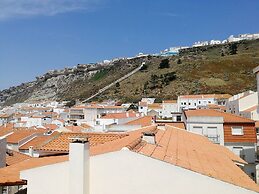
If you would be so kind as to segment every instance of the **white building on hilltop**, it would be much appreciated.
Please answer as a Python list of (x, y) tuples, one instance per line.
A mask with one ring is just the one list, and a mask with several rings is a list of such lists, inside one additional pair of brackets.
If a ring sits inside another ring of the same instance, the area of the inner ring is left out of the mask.
[(228, 42), (237, 42), (243, 40), (250, 40), (259, 39), (259, 33), (255, 33), (257, 34), (240, 34), (236, 37), (232, 36), (234, 35), (229, 36), (228, 40), (227, 38)]

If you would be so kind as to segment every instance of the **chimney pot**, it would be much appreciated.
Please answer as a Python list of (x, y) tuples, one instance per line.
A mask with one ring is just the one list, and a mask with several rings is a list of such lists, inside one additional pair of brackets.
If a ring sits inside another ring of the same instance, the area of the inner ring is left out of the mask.
[(143, 132), (142, 140), (145, 141), (150, 144), (156, 144), (155, 133), (154, 132), (146, 131), (148, 132)]
[(32, 158), (33, 156), (33, 146), (29, 146), (29, 154)]

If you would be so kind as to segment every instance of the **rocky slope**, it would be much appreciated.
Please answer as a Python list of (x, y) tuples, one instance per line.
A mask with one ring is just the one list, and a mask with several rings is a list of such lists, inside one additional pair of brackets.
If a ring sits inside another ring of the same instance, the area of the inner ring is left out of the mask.
[[(145, 62), (146, 66), (136, 73), (98, 96), (95, 100), (101, 100), (110, 98), (119, 99), (122, 101), (136, 101), (145, 96), (151, 96), (159, 98), (170, 99), (182, 94), (215, 93), (226, 93), (235, 94), (249, 89), (256, 90), (255, 74), (254, 76), (251, 70), (259, 64), (259, 40), (227, 44), (187, 49), (182, 51), (179, 56), (166, 57), (148, 56), (130, 59), (122, 59), (104, 64), (82, 64), (72, 68), (50, 71), (42, 76), (37, 77), (35, 81), (27, 83), (1, 91), (0, 92), (0, 100), (2, 100), (2, 105), (7, 105), (18, 102), (49, 99), (58, 100), (85, 99), (94, 94), (99, 90), (130, 72)], [(160, 65), (164, 59), (168, 59), (168, 65), (164, 67)]]

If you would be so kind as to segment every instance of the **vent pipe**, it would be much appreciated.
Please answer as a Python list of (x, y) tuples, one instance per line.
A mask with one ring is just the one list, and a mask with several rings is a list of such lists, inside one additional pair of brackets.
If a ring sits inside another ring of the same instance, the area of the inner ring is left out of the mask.
[(155, 133), (153, 132), (143, 132), (142, 139), (144, 141), (145, 141), (150, 144), (156, 144)]

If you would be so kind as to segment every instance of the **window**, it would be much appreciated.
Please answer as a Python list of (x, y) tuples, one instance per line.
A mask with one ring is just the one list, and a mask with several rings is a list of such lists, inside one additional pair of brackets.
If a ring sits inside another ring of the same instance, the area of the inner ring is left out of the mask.
[(181, 121), (181, 116), (179, 115), (177, 115), (176, 118), (177, 121)]
[(191, 105), (191, 103), (188, 104)]
[(201, 126), (193, 126), (192, 129), (193, 132), (201, 135), (203, 134), (203, 127)]
[(201, 101), (199, 101), (199, 104), (201, 104)]
[(232, 135), (243, 135), (243, 127), (241, 126), (233, 126), (235, 127), (231, 127), (232, 133)]
[(186, 102), (184, 102), (184, 105), (186, 105)]

